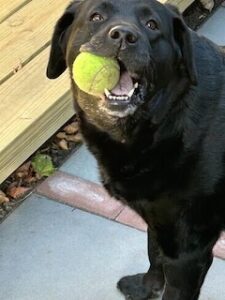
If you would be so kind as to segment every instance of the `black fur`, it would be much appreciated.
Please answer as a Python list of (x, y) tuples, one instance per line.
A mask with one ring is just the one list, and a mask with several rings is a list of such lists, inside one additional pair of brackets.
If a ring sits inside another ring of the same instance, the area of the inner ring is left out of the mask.
[[(47, 75), (51, 78), (59, 76), (68, 65), (70, 72), (72, 89), (81, 131), (90, 150), (98, 160), (103, 184), (111, 195), (124, 202), (138, 212), (148, 224), (149, 250), (150, 268), (148, 273), (125, 277), (118, 284), (119, 289), (131, 300), (144, 300), (158, 295), (163, 291), (163, 300), (198, 300), (200, 289), (212, 260), (212, 248), (225, 226), (225, 68), (225, 55), (222, 49), (207, 39), (188, 29), (178, 11), (169, 5), (165, 6), (153, 0), (85, 0), (75, 1), (71, 4), (57, 24), (54, 33)], [(101, 55), (115, 57), (124, 64), (129, 73), (141, 84), (139, 95), (134, 97), (132, 105), (136, 110), (127, 114), (121, 108), (115, 109), (98, 97), (89, 95), (79, 90), (72, 78), (72, 63), (80, 51), (89, 51)], [(110, 39), (109, 30), (118, 25), (123, 26), (124, 30), (138, 38), (133, 44), (127, 39)], [(146, 25), (149, 19), (154, 19), (159, 27), (155, 30), (149, 29)], [(96, 12), (104, 18), (93, 22), (92, 17)]]

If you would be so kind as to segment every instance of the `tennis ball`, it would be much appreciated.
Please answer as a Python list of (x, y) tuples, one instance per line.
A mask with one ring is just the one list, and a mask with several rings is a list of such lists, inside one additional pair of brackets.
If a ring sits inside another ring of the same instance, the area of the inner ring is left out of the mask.
[(115, 59), (107, 57), (99, 56), (91, 53), (85, 52), (81, 52), (76, 58), (73, 64), (73, 78), (78, 87), (85, 92), (89, 94), (96, 95), (103, 94), (105, 88), (109, 90), (113, 89), (119, 81), (120, 75), (120, 68), (118, 63)]

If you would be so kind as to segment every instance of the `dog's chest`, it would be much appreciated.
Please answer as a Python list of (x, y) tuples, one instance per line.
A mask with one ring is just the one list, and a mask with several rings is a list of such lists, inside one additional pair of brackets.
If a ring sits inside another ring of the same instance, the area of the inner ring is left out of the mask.
[[(185, 168), (180, 162), (182, 158), (182, 142), (180, 138), (156, 139), (155, 129), (152, 129), (150, 125), (146, 124), (141, 125), (128, 136), (128, 140), (124, 143), (113, 139), (109, 133), (103, 132), (83, 120), (82, 121), (82, 132), (90, 149), (97, 159), (104, 186), (108, 190), (110, 194), (118, 199), (131, 203), (143, 199), (151, 200), (157, 198), (162, 194), (167, 194), (181, 188), (185, 181)], [(187, 163), (188, 169), (190, 164)], [(181, 177), (181, 169), (183, 174)]]
[(104, 184), (107, 190), (116, 198), (130, 202), (138, 201), (140, 199), (148, 199), (148, 201), (168, 192), (179, 187), (176, 170), (174, 168), (175, 164), (172, 163), (173, 157), (167, 157), (166, 151), (160, 151), (163, 149), (158, 149), (152, 150), (151, 147), (131, 147), (128, 149), (120, 149), (115, 154), (116, 148), (112, 146), (110, 151), (101, 156), (99, 163)]

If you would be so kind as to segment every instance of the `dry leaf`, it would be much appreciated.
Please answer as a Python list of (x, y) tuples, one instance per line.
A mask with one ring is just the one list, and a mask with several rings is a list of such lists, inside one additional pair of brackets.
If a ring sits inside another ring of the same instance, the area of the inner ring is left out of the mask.
[(9, 202), (9, 199), (4, 192), (0, 190), (0, 205), (4, 203)]
[(74, 134), (78, 132), (78, 123), (76, 122), (74, 122), (70, 124), (63, 128), (64, 131), (68, 134)]
[(58, 144), (61, 149), (64, 150), (68, 150), (69, 149), (67, 141), (65, 139), (61, 139), (63, 140), (60, 140)]
[(29, 161), (20, 166), (17, 170), (17, 172), (28, 172), (30, 168), (31, 164), (31, 161)]
[(4, 203), (5, 203), (9, 202), (9, 198), (0, 194), (0, 205)]
[(18, 186), (18, 182), (16, 181), (14, 181), (10, 183), (7, 188), (6, 195), (7, 193), (7, 191), (12, 188), (16, 186)]
[(17, 198), (21, 197), (30, 190), (30, 188), (19, 186), (21, 187), (17, 187), (16, 186), (12, 187), (7, 190), (7, 194), (11, 197), (15, 199), (19, 199)]
[(40, 180), (42, 178), (42, 174), (41, 176), (40, 174), (36, 172), (35, 175), (36, 180)]
[(7, 196), (5, 194), (1, 189), (0, 191), (0, 195), (3, 196)]
[(75, 142), (76, 138), (76, 135), (69, 135), (66, 137), (66, 141), (71, 142)]
[(69, 141), (77, 143), (81, 143), (82, 141), (82, 135), (79, 133), (75, 134), (77, 135), (73, 135), (67, 136), (66, 140), (67, 138), (67, 141)]
[(30, 172), (30, 169), (31, 163), (29, 160), (28, 162), (19, 167), (15, 172), (16, 173), (14, 173), (17, 178), (24, 178), (28, 176)]
[(57, 133), (56, 137), (60, 139), (66, 139), (67, 136), (65, 132), (60, 132), (58, 133)]
[(37, 182), (38, 179), (41, 179), (41, 177), (39, 178), (32, 176), (29, 176), (23, 180), (27, 183), (30, 184), (31, 184), (35, 182)]

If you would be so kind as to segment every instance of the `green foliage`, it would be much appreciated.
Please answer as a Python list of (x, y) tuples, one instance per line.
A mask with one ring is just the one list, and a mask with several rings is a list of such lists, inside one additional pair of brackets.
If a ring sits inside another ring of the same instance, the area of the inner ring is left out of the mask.
[(38, 173), (39, 175), (43, 177), (43, 176), (47, 176), (47, 177), (51, 175), (55, 170), (52, 160), (52, 159), (49, 155), (43, 154), (36, 154), (32, 160), (32, 165), (34, 169), (34, 171)]

